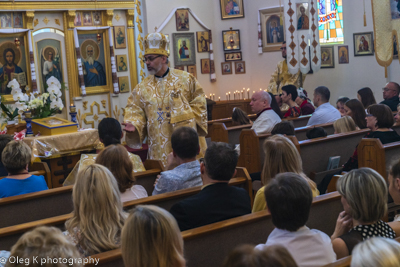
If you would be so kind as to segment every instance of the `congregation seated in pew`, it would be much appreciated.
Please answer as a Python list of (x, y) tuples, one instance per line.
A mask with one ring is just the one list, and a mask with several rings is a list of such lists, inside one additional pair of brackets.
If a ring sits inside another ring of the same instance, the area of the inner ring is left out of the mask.
[(315, 106), (317, 107), (308, 122), (307, 126), (311, 126), (326, 123), (333, 122), (341, 117), (341, 115), (339, 111), (329, 103), (330, 96), (330, 92), (328, 88), (324, 86), (318, 86), (314, 91), (314, 97), (313, 101)]
[(96, 158), (95, 163), (99, 164), (107, 168), (113, 175), (117, 181), (119, 190), (121, 194), (121, 201), (124, 202), (146, 197), (148, 196), (146, 189), (143, 186), (135, 184), (137, 179), (133, 176), (133, 165), (125, 147), (119, 144), (115, 145), (114, 144), (108, 146), (100, 152)]
[(126, 219), (127, 215), (123, 210), (120, 194), (117, 182), (111, 172), (105, 167), (98, 164), (93, 164), (81, 169), (74, 185), (72, 195), (74, 210), (70, 219), (66, 221), (65, 225), (67, 230), (64, 233), (67, 237), (69, 241), (76, 245), (81, 256), (86, 257), (98, 253), (118, 248), (120, 245), (120, 236), (122, 228)]
[(240, 125), (252, 124), (253, 122), (249, 119), (248, 114), (241, 109), (237, 107), (235, 107), (233, 108), (232, 117), (232, 124), (233, 126)]
[(181, 267), (186, 267), (186, 262), (183, 253), (183, 239), (176, 221), (172, 215), (167, 211), (161, 208), (151, 205), (143, 206), (139, 205), (132, 210), (122, 230), (121, 239), (122, 239), (121, 250), (125, 267), (140, 266)]
[[(25, 233), (12, 248), (9, 257), (2, 257), (3, 262), (0, 262), (0, 266), (12, 267), (27, 266), (65, 267), (69, 266), (76, 267), (83, 267), (83, 258), (82, 260), (76, 247), (68, 241), (59, 229), (52, 227), (40, 226), (31, 231)], [(4, 259), (7, 263), (4, 265)]]
[(357, 245), (356, 246), (353, 251), (350, 267), (395, 267), (400, 266), (400, 243), (392, 239), (386, 238), (377, 237), (373, 237)]
[[(106, 147), (113, 144), (121, 144), (121, 140), (123, 136), (122, 129), (120, 123), (116, 119), (112, 118), (105, 118), (100, 121), (98, 127), (99, 139), (104, 145)], [(94, 163), (98, 154), (81, 154), (81, 160), (77, 162), (74, 168), (68, 176), (63, 184), (64, 186), (73, 185), (80, 169)], [(127, 152), (132, 162), (133, 166), (133, 172), (138, 172), (145, 171), (141, 158), (137, 155)]]
[(313, 198), (313, 194), (308, 183), (298, 174), (288, 172), (278, 174), (266, 187), (264, 194), (268, 209), (271, 214), (273, 223), (276, 228), (272, 231), (268, 238), (266, 243), (256, 246), (256, 250), (273, 245), (281, 245), (287, 248), (299, 267), (318, 267), (322, 265), (330, 263), (336, 260), (336, 256), (333, 250), (331, 239), (328, 235), (320, 231), (313, 229), (309, 229), (306, 225), (308, 219)]
[(292, 85), (286, 85), (282, 87), (282, 93), (281, 98), (283, 103), (287, 104), (289, 107), (288, 111), (284, 114), (284, 118), (291, 118), (302, 116), (301, 109), (297, 104), (295, 101), (298, 96), (297, 94), (297, 90), (296, 86)]
[(366, 119), (366, 112), (363, 105), (362, 104), (358, 99), (353, 99), (349, 100), (345, 103), (344, 108), (346, 113), (345, 115), (352, 117), (352, 118), (358, 129), (363, 129), (367, 128), (366, 122), (365, 117)]
[(357, 91), (357, 98), (362, 104), (365, 110), (366, 113), (367, 111), (367, 109), (370, 105), (377, 104), (375, 98), (374, 94), (371, 89), (372, 88), (366, 87), (362, 88)]
[(261, 176), (261, 180), (263, 187), (259, 189), (255, 197), (252, 213), (266, 209), (267, 203), (265, 202), (264, 191), (269, 182), (274, 179), (277, 174), (287, 172), (291, 172), (299, 174), (309, 185), (312, 191), (313, 197), (318, 196), (319, 192), (315, 183), (304, 174), (302, 168), (302, 161), (299, 153), (297, 149), (294, 145), (288, 138), (281, 135), (273, 135), (265, 141), (263, 146), (265, 154), (264, 164)]
[(2, 161), (8, 173), (7, 177), (0, 180), (0, 198), (15, 196), (23, 194), (45, 190), (49, 189), (43, 176), (29, 175), (28, 168), (31, 158), (31, 150), (28, 145), (21, 141), (11, 141), (5, 147), (1, 155)]
[(338, 191), (342, 197), (342, 202), (344, 210), (338, 217), (335, 231), (331, 237), (334, 250), (338, 259), (351, 255), (354, 248), (357, 244), (372, 237), (383, 237), (395, 239), (396, 235), (395, 231), (387, 223), (382, 220), (387, 211), (387, 207), (388, 193), (386, 181), (379, 173), (369, 168), (362, 168), (353, 170), (339, 178), (338, 183)]
[(172, 152), (167, 157), (167, 171), (161, 172), (156, 181), (152, 195), (156, 195), (164, 193), (203, 185), (200, 173), (200, 164), (196, 157), (200, 153), (199, 138), (197, 133), (193, 128), (187, 127), (179, 127), (172, 133), (171, 140)]
[(242, 245), (231, 252), (225, 261), (222, 267), (267, 267), (271, 266), (276, 267), (298, 267), (298, 266), (292, 256), (285, 247), (278, 245), (274, 245), (268, 246), (262, 249), (254, 249), (254, 246), (250, 245)]
[(213, 143), (206, 150), (205, 156), (200, 165), (201, 176), (203, 183), (203, 188), (199, 193), (182, 201), (175, 204), (170, 211), (177, 221), (180, 229), (182, 231), (221, 221), (251, 213), (251, 206), (249, 194), (244, 189), (230, 186), (228, 184), (229, 180), (235, 176), (238, 157), (237, 152), (229, 145), (225, 143), (220, 142)]
[(322, 137), (326, 137), (328, 135), (324, 128), (322, 127), (315, 127), (310, 129), (309, 129), (306, 134), (307, 138), (309, 139), (313, 139)]
[(297, 90), (298, 95), (295, 101), (296, 101), (297, 105), (301, 108), (301, 111), (302, 115), (306, 115), (313, 114), (315, 110), (315, 108), (311, 102), (312, 101), (308, 98), (307, 93), (304, 89), (300, 87)]
[(294, 136), (295, 134), (295, 130), (292, 122), (288, 121), (281, 121), (281, 122), (275, 125), (271, 132), (272, 135), (280, 134), (288, 136)]
[[(393, 160), (389, 169), (388, 182), (389, 188), (388, 186), (388, 191), (393, 200), (393, 201), (396, 205), (400, 205), (400, 159), (398, 158)], [(389, 222), (390, 227), (396, 232), (396, 236), (399, 237), (400, 235), (400, 215), (396, 215), (393, 222)]]
[(336, 107), (339, 112), (340, 112), (341, 116), (345, 116), (346, 115), (346, 111), (344, 107), (345, 103), (350, 100), (348, 97), (339, 97), (337, 101), (336, 102)]

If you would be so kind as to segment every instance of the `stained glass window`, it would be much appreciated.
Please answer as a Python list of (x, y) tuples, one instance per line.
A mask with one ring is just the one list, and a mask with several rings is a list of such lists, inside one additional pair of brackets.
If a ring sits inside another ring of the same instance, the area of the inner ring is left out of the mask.
[(321, 44), (328, 43), (344, 43), (343, 24), (343, 13), (342, 0), (318, 0), (319, 12), (319, 28), (320, 42)]

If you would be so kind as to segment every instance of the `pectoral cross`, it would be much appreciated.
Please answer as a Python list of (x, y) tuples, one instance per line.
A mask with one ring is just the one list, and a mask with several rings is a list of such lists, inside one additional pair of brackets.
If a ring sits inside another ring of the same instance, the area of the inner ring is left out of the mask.
[(158, 113), (157, 111), (158, 117), (158, 119), (157, 119), (161, 125), (161, 123), (162, 123), (164, 119), (163, 116), (164, 112), (163, 111), (159, 111)]

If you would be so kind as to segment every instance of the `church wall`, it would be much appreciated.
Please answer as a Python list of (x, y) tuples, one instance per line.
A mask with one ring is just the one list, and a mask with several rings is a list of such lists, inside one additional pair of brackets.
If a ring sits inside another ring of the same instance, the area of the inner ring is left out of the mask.
[[(208, 53), (196, 53), (198, 79), (204, 88), (207, 95), (214, 93), (217, 100), (219, 95), (224, 100), (226, 92), (250, 88), (251, 92), (267, 88), (271, 75), (275, 69), (278, 61), (282, 60), (280, 51), (258, 54), (258, 34), (257, 29), (259, 8), (274, 7), (279, 5), (279, 1), (268, 1), (250, 0), (244, 1), (245, 18), (221, 20), (219, 1), (206, 0), (198, 1), (172, 0), (168, 1), (158, 0), (146, 1), (147, 30), (152, 33), (155, 27), (161, 24), (174, 7), (188, 6), (212, 30), (213, 44), (217, 81), (212, 84), (208, 74), (201, 74), (200, 59), (208, 57)], [(334, 104), (339, 96), (347, 96), (351, 98), (356, 98), (357, 90), (368, 85), (373, 90), (377, 101), (382, 101), (382, 89), (387, 81), (385, 77), (384, 68), (378, 65), (374, 56), (368, 56), (354, 57), (353, 38), (353, 33), (373, 31), (371, 1), (366, 1), (367, 27), (363, 23), (363, 10), (361, 1), (345, 1), (343, 2), (345, 44), (349, 46), (349, 64), (339, 64), (337, 44), (334, 49), (335, 69), (322, 69), (318, 72), (307, 76), (304, 86), (312, 100), (313, 89), (320, 85), (324, 85), (331, 89), (331, 103)], [(221, 75), (221, 62), (224, 62), (224, 53), (222, 45), (222, 31), (231, 28), (240, 30), (242, 58), (246, 63), (246, 74)], [(388, 71), (389, 79), (400, 83), (399, 71), (400, 67), (398, 61), (394, 60)], [(174, 15), (162, 32), (170, 35), (176, 31), (175, 17)], [(195, 32), (201, 30), (200, 26), (190, 17), (190, 32)], [(173, 68), (173, 55), (171, 55), (172, 63)]]

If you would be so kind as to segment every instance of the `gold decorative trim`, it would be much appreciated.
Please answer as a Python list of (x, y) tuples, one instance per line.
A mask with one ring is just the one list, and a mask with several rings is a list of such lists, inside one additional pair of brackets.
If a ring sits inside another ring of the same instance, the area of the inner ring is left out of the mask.
[[(26, 28), (32, 30), (33, 30), (34, 25), (33, 27), (34, 13), (36, 11), (26, 11), (25, 16)], [(6, 8), (2, 7), (3, 10), (6, 10), (4, 9)]]
[[(99, 115), (106, 115), (104, 116), (108, 117), (108, 115), (107, 111), (100, 111), (100, 105), (98, 102), (94, 101), (91, 105), (90, 108), (90, 112), (86, 113), (82, 115), (82, 118), (85, 124), (88, 125), (90, 124), (93, 129), (94, 127), (94, 121), (96, 121), (97, 122), (99, 118)], [(89, 116), (93, 116), (93, 121), (88, 121), (86, 118)], [(93, 108), (95, 106), (97, 106), (97, 114), (94, 113)]]
[(50, 20), (49, 19), (48, 20), (46, 16), (43, 20), (43, 22), (47, 25)]
[(73, 103), (73, 98), (79, 96), (80, 96), (80, 91), (78, 85), (78, 75), (74, 75), (77, 73), (77, 67), (75, 63), (76, 61), (75, 54), (74, 41), (73, 30), (69, 29), (71, 16), (73, 12), (72, 25), (73, 27), (73, 21), (75, 17), (75, 11), (69, 11), (63, 13), (64, 33), (65, 46), (66, 54), (67, 72), (68, 76), (68, 81), (69, 95), (70, 103)]
[(35, 19), (34, 22), (34, 27), (35, 27), (39, 24), (39, 20), (37, 19)]
[(60, 26), (61, 26), (60, 21), (60, 20), (56, 18), (55, 21), (56, 24)]
[(119, 120), (120, 115), (120, 111), (117, 104), (116, 106), (115, 104), (115, 110), (113, 110), (113, 112), (115, 119)]
[(115, 20), (118, 21), (121, 19), (121, 18), (118, 13), (115, 15)]
[(106, 12), (105, 17), (106, 15), (107, 26), (108, 26), (112, 27), (113, 25), (112, 20), (114, 16), (114, 11), (113, 9), (110, 9), (106, 10)]
[(106, 102), (108, 101), (104, 100), (101, 100), (102, 106), (104, 108), (106, 108)]
[(82, 104), (83, 102), (83, 107), (85, 111), (87, 108), (88, 101), (83, 101)]
[[(70, 9), (91, 10), (93, 9), (93, 2), (89, 1), (79, 2), (81, 1), (67, 2), (69, 1), (64, 2), (52, 1), (53, 2), (48, 1), (38, 2), (14, 2), (9, 1), (5, 2), (2, 2), (2, 11), (6, 11), (9, 10), (13, 11), (18, 10), (60, 10), (60, 4), (64, 10)], [(108, 9), (118, 7), (118, 9), (130, 9), (135, 8), (135, 3), (132, 1), (121, 1), (117, 2), (107, 1), (98, 1), (96, 5), (98, 10), (101, 9)]]
[(67, 13), (67, 25), (68, 23), (67, 28), (69, 29), (73, 29), (74, 27), (74, 22), (76, 14), (76, 10), (68, 10)]
[(134, 27), (134, 9), (128, 9), (127, 11), (126, 9), (126, 14), (127, 26), (130, 27)]
[(124, 118), (125, 114), (125, 108), (121, 108), (122, 110), (122, 115)]

